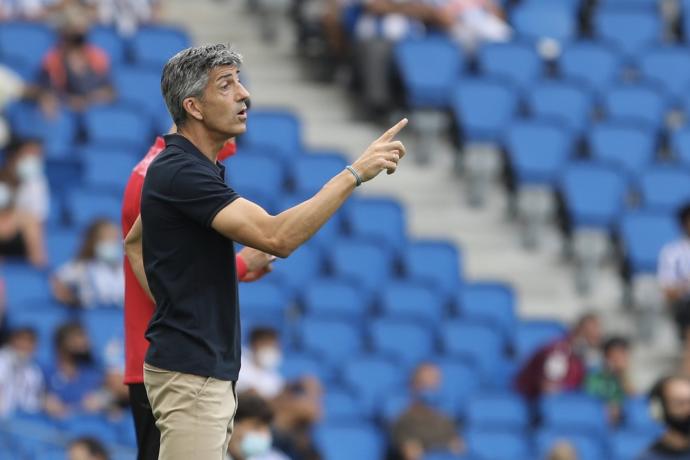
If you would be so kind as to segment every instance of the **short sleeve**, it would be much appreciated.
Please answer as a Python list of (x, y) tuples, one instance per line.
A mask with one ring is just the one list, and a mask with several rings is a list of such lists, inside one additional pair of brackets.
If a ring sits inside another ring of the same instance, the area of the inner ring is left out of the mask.
[(213, 220), (221, 210), (240, 196), (224, 182), (219, 174), (212, 170), (212, 166), (206, 167), (195, 165), (182, 168), (176, 173), (170, 184), (167, 197), (172, 205), (182, 213), (202, 226), (210, 227)]

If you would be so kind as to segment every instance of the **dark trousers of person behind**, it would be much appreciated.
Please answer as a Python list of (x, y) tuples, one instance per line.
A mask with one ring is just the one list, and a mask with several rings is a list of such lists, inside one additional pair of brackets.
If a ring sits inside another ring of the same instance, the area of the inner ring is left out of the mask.
[(129, 391), (131, 408), (134, 421), (136, 434), (138, 451), (137, 460), (158, 460), (159, 456), (160, 442), (160, 432), (156, 426), (155, 421), (145, 388), (144, 383), (138, 384), (129, 384)]

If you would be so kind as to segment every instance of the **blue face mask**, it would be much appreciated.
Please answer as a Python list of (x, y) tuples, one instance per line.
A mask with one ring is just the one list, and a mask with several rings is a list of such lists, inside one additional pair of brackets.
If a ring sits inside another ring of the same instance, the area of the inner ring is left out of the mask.
[(416, 399), (423, 404), (430, 407), (440, 407), (442, 400), (442, 395), (439, 389), (425, 389), (423, 390), (418, 390), (416, 393)]
[(245, 459), (249, 459), (252, 457), (262, 455), (266, 453), (270, 450), (272, 443), (272, 438), (270, 433), (264, 432), (251, 431), (245, 434), (240, 444), (240, 449)]

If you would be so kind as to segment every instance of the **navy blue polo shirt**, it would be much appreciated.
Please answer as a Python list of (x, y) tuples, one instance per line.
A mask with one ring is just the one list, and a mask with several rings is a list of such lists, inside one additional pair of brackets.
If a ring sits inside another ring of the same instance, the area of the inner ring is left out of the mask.
[(147, 172), (143, 187), (141, 201), (141, 214), (143, 229), (143, 254), (146, 276), (156, 303), (156, 309), (146, 332), (150, 345), (144, 360), (149, 364), (163, 369), (225, 380), (237, 380), (240, 367), (240, 321), (234, 243), (214, 230), (210, 225), (218, 212), (239, 197), (224, 181), (224, 168), (220, 163), (214, 164), (183, 136), (174, 134), (165, 136), (166, 147), (152, 163)]

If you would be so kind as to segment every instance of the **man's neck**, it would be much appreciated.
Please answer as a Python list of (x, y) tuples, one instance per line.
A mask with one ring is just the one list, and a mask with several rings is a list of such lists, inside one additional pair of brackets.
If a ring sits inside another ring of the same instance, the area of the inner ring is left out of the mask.
[(186, 138), (205, 156), (212, 162), (215, 164), (217, 160), (218, 153), (221, 149), (225, 141), (224, 139), (216, 139), (204, 126), (198, 123), (189, 122), (182, 127), (178, 128), (178, 133)]
[(674, 431), (667, 431), (664, 436), (664, 442), (667, 446), (671, 447), (676, 450), (685, 450), (690, 448), (690, 440), (687, 435), (682, 434)]

